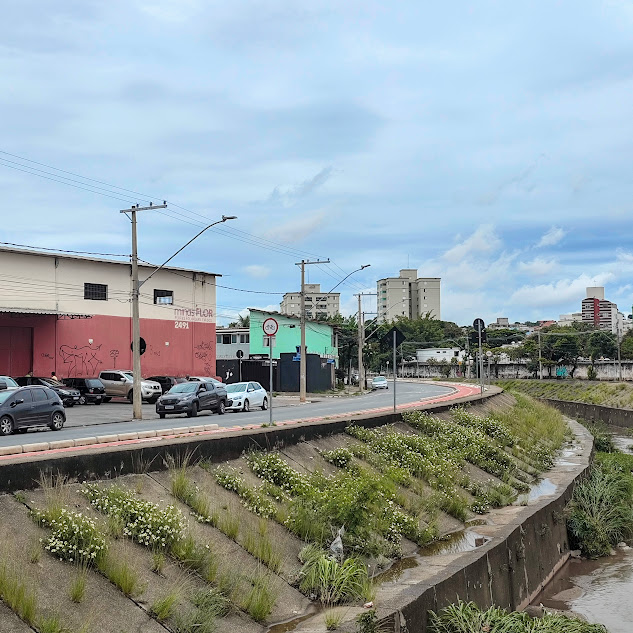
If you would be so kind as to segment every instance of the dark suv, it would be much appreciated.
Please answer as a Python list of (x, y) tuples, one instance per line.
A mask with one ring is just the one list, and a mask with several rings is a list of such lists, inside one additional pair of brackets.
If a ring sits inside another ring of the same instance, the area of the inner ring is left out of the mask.
[(66, 386), (80, 391), (79, 404), (93, 403), (99, 406), (105, 399), (105, 385), (97, 378), (66, 378), (62, 381)]
[(55, 391), (62, 401), (65, 407), (71, 407), (75, 404), (79, 404), (80, 397), (80, 393), (78, 390), (68, 387), (62, 383), (51, 378), (35, 377), (28, 376), (26, 377), (18, 377), (14, 380), (21, 386), (43, 386), (51, 389)]
[(196, 417), (198, 412), (207, 409), (221, 414), (225, 413), (227, 402), (227, 392), (223, 385), (210, 382), (193, 382), (178, 383), (159, 398), (156, 404), (156, 411), (161, 419), (167, 414), (173, 414), (186, 413), (188, 417)]
[(61, 430), (65, 421), (65, 412), (60, 398), (53, 390), (39, 386), (32, 386), (0, 391), (0, 435), (8, 435), (14, 432), (26, 432), (30, 426), (48, 426), (53, 430)]

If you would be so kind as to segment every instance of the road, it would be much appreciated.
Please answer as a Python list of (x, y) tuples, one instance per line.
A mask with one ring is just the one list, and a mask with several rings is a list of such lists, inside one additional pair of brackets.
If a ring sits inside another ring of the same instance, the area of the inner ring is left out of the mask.
[[(171, 428), (195, 424), (202, 425), (216, 423), (221, 427), (231, 427), (267, 423), (269, 419), (269, 412), (260, 410), (248, 412), (228, 412), (222, 416), (206, 411), (199, 413), (197, 418), (187, 418), (185, 414), (169, 416), (162, 421), (155, 412), (155, 405), (143, 404), (143, 421), (132, 420), (132, 406), (126, 402), (112, 401), (99, 406), (93, 405), (76, 406), (66, 409), (67, 420), (63, 429), (57, 433), (45, 428), (32, 428), (26, 433), (0, 437), (0, 447), (58, 440), (77, 439), (86, 437)], [(342, 414), (356, 414), (376, 408), (387, 407), (393, 404), (393, 392), (390, 384), (390, 389), (371, 392), (361, 396), (339, 397), (320, 397), (313, 402), (275, 408), (273, 402), (273, 420), (280, 421), (332, 416)], [(452, 388), (441, 385), (402, 381), (397, 384), (397, 405), (408, 404), (452, 393)]]

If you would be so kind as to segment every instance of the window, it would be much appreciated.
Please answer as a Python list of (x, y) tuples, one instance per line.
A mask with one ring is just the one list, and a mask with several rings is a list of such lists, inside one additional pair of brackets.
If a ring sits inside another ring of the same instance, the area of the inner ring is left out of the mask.
[(216, 343), (218, 344), (222, 344), (222, 336), (223, 335), (219, 334), (217, 335), (216, 336)]
[(234, 334), (232, 335), (231, 336), (231, 343), (233, 344), (237, 343), (237, 336), (238, 335)]
[(164, 290), (154, 289), (154, 304), (161, 305), (173, 305), (173, 291), (169, 290)]
[(249, 334), (240, 334), (240, 343), (243, 344), (249, 343)]
[(108, 286), (104, 284), (84, 283), (84, 300), (100, 300), (104, 301), (107, 300), (107, 292)]
[(35, 389), (37, 390), (32, 390), (34, 401), (38, 402), (39, 401), (46, 401), (47, 399), (46, 391), (43, 389)]
[(231, 335), (229, 334), (223, 334), (222, 337), (222, 344), (227, 345), (231, 344)]

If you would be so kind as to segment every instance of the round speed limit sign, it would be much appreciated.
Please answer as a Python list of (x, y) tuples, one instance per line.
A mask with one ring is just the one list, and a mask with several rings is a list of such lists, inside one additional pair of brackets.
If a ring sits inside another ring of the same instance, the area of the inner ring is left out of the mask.
[(278, 323), (275, 319), (271, 317), (264, 320), (263, 325), (263, 330), (266, 336), (273, 336), (277, 333), (278, 329)]

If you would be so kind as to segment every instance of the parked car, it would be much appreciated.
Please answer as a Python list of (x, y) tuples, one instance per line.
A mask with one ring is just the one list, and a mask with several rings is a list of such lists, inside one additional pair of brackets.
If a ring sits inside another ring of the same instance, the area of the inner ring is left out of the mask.
[(260, 407), (265, 411), (268, 407), (268, 395), (266, 390), (257, 382), (239, 382), (225, 386), (229, 400), (226, 408), (235, 411), (240, 411), (248, 412), (251, 407)]
[(65, 422), (65, 414), (62, 402), (58, 394), (51, 389), (41, 386), (30, 386), (0, 391), (0, 435), (8, 435), (14, 432), (24, 433), (32, 426), (47, 426), (56, 431), (61, 429)]
[(371, 386), (371, 390), (382, 389), (389, 389), (388, 383), (386, 377), (382, 376), (377, 376), (372, 379)]
[(71, 407), (79, 403), (81, 393), (76, 389), (68, 387), (63, 383), (51, 378), (26, 376), (27, 377), (17, 377), (15, 380), (19, 386), (43, 386), (51, 389), (57, 393), (65, 407)]
[(161, 419), (167, 414), (175, 414), (186, 413), (188, 417), (196, 417), (199, 411), (206, 410), (215, 411), (219, 414), (224, 414), (227, 403), (227, 392), (224, 385), (214, 383), (210, 381), (189, 381), (184, 383), (180, 383), (171, 388), (168, 392), (161, 396), (156, 403), (156, 411)]
[(205, 382), (212, 382), (215, 384), (223, 385), (225, 384), (221, 381), (216, 379), (217, 378), (210, 377), (192, 376), (188, 376), (187, 379), (188, 381)]
[(11, 389), (18, 388), (19, 385), (11, 377), (7, 376), (0, 376), (0, 390)]
[(169, 391), (173, 386), (180, 383), (187, 382), (187, 379), (183, 377), (167, 376), (152, 376), (146, 380), (157, 382), (161, 385), (162, 393)]
[(79, 404), (93, 403), (99, 405), (103, 402), (106, 396), (105, 387), (103, 383), (97, 378), (64, 378), (63, 383), (67, 386), (76, 389), (80, 392)]
[[(127, 398), (131, 403), (133, 400), (133, 372), (126, 370), (105, 370), (100, 372), (99, 377), (105, 388), (107, 400), (108, 401), (113, 397), (118, 397)], [(162, 393), (161, 385), (155, 381), (141, 380), (141, 399), (152, 404), (156, 402)]]

